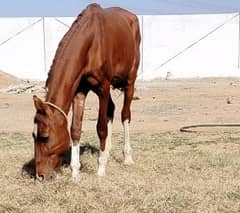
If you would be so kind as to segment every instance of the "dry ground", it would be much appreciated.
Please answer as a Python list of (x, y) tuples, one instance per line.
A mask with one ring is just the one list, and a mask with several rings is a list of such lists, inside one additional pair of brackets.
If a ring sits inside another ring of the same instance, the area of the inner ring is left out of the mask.
[[(240, 122), (240, 79), (220, 79), (157, 80), (150, 82), (137, 82), (136, 96), (140, 99), (133, 101), (132, 108), (131, 139), (134, 153), (135, 165), (128, 167), (123, 165), (122, 146), (123, 136), (120, 121), (120, 114), (123, 97), (119, 91), (112, 91), (117, 108), (113, 131), (113, 146), (107, 169), (107, 176), (103, 178), (96, 177), (98, 148), (99, 146), (95, 128), (97, 116), (98, 106), (96, 97), (91, 93), (87, 99), (82, 139), (81, 161), (82, 165), (80, 182), (75, 183), (71, 180), (70, 168), (66, 164), (56, 180), (40, 184), (34, 181), (32, 160), (33, 156), (33, 141), (31, 137), (34, 111), (32, 99), (32, 94), (22, 94), (18, 95), (0, 94), (0, 212), (240, 212), (240, 132), (239, 128), (204, 129), (195, 133), (182, 133), (178, 131), (180, 127), (187, 124), (202, 123), (235, 123)], [(38, 94), (41, 98), (45, 94)]]

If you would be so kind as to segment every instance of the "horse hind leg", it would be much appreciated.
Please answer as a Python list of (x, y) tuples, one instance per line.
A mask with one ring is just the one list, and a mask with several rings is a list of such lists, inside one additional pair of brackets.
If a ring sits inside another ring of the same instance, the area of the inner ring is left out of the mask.
[(72, 171), (72, 176), (74, 179), (78, 179), (79, 178), (80, 164), (80, 142), (79, 144), (81, 133), (82, 123), (84, 107), (86, 95), (88, 93), (78, 93), (74, 98), (72, 104), (72, 110), (73, 114), (72, 116), (71, 135), (72, 142), (71, 153), (71, 160), (70, 164)]
[(122, 118), (122, 122), (124, 130), (124, 146), (123, 150), (124, 158), (124, 164), (129, 165), (134, 163), (132, 156), (132, 150), (130, 142), (130, 131), (129, 126), (130, 128), (131, 114), (130, 107), (133, 96), (134, 90), (134, 85), (132, 85), (125, 88), (124, 93), (124, 103), (121, 116)]
[(129, 165), (134, 163), (133, 159), (132, 158), (132, 149), (130, 143), (130, 137), (129, 128), (131, 119), (131, 115), (130, 106), (133, 98), (134, 90), (134, 84), (136, 79), (136, 75), (140, 60), (140, 54), (138, 46), (139, 48), (140, 41), (139, 32), (139, 28), (137, 27), (135, 34), (137, 42), (137, 44), (135, 52), (136, 54), (134, 59), (132, 68), (130, 71), (128, 79), (128, 83), (126, 87), (124, 89), (124, 102), (121, 117), (122, 115), (122, 122), (124, 130), (124, 147), (123, 151), (124, 157), (124, 164)]
[(108, 153), (108, 155), (111, 150), (112, 146), (112, 130), (113, 120), (114, 116), (115, 106), (112, 100), (111, 95), (109, 97), (107, 113), (107, 126), (108, 132), (106, 140), (106, 150)]

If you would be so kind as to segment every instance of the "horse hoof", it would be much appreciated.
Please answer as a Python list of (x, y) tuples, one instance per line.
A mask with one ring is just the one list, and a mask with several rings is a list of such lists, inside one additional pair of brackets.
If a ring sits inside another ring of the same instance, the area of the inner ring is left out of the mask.
[(76, 176), (72, 176), (71, 179), (74, 183), (78, 183), (80, 180), (80, 175)]
[(126, 157), (124, 161), (124, 165), (133, 165), (134, 163), (134, 162), (131, 156), (127, 156), (129, 157)]
[(105, 169), (99, 168), (97, 174), (98, 176), (102, 177), (106, 175), (105, 173)]
[(72, 180), (77, 181), (80, 179), (80, 173), (78, 172), (72, 172)]

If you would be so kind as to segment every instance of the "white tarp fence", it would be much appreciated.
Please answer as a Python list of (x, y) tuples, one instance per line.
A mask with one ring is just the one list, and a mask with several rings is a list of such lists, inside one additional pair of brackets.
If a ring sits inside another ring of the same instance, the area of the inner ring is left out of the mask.
[[(240, 76), (239, 61), (239, 14), (212, 14), (210, 15), (167, 15), (145, 16), (138, 16), (140, 24), (142, 37), (141, 52), (141, 61), (138, 73), (138, 78), (145, 79), (157, 78), (166, 76), (175, 78), (184, 77), (207, 77)], [(11, 74), (21, 78), (45, 80), (50, 67), (57, 47), (59, 42), (70, 26), (75, 18), (71, 17), (55, 17), (47, 18), (36, 17), (34, 18), (0, 18), (0, 25), (1, 29), (0, 38), (0, 69)]]

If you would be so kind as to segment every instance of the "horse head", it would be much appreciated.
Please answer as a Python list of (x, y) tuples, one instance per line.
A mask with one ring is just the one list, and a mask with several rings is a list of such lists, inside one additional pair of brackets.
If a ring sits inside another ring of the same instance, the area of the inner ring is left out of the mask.
[(41, 181), (41, 180), (46, 179), (53, 178), (58, 171), (59, 171), (62, 164), (64, 153), (68, 150), (69, 146), (70, 138), (68, 130), (66, 117), (60, 112), (46, 102), (44, 102), (39, 98), (37, 96), (33, 96), (34, 104), (36, 109), (36, 113), (34, 119), (34, 128), (33, 135), (34, 141), (36, 178)]

